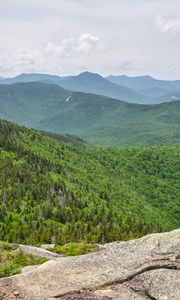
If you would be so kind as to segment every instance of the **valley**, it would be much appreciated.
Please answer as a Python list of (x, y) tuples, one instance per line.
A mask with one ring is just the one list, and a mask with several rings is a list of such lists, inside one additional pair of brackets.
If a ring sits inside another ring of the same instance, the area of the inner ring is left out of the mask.
[(127, 103), (119, 100), (113, 99), (103, 96), (66, 90), (57, 85), (37, 82), (30, 82), (26, 83), (20, 83), (8, 85), (0, 85), (0, 118), (15, 122), (22, 125), (50, 132), (70, 134), (76, 135), (92, 144), (111, 147), (116, 146), (179, 145), (180, 143), (180, 101), (174, 101), (167, 103), (163, 103), (156, 105), (144, 105)]
[(6, 121), (0, 121), (0, 197), (1, 201), (0, 212), (0, 240), (29, 244), (48, 243), (54, 242), (61, 244), (82, 241), (93, 243), (102, 243), (117, 240), (125, 240), (139, 237), (147, 233), (174, 229), (179, 227), (179, 161), (180, 151), (179, 146), (170, 146), (130, 148), (93, 148), (86, 145), (76, 147), (72, 138), (73, 143), (66, 143), (50, 137), (46, 134), (13, 124)]
[(7, 0), (1, 1), (0, 10), (0, 300), (180, 300), (180, 115), (180, 75), (179, 71), (180, 27), (180, 0), (158, 0), (154, 1), (136, 0), (59, 0)]
[(129, 77), (125, 75), (112, 75), (104, 77), (97, 73), (93, 73), (88, 71), (86, 71), (79, 74), (71, 76), (61, 76), (48, 74), (34, 73), (24, 73), (11, 78), (0, 78), (0, 85), (7, 85), (19, 83), (26, 83), (39, 82), (44, 83), (55, 84), (67, 90), (93, 94), (100, 95), (115, 99), (122, 100), (129, 103), (148, 104), (158, 104), (166, 102), (170, 102), (174, 100), (180, 100), (179, 94), (180, 92), (180, 80), (176, 80), (172, 81), (156, 79), (148, 75), (143, 76)]

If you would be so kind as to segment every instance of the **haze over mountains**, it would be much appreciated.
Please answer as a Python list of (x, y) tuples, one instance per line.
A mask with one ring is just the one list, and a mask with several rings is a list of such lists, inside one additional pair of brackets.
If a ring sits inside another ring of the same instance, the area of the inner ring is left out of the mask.
[(120, 76), (114, 76), (112, 75), (105, 78), (98, 74), (89, 72), (84, 72), (76, 76), (69, 76), (61, 77), (56, 75), (40, 74), (33, 73), (31, 74), (21, 74), (13, 78), (0, 78), (0, 84), (10, 84), (24, 82), (36, 82), (53, 83), (59, 85), (64, 88), (69, 90), (74, 91), (97, 94), (98, 95), (103, 95), (108, 97), (117, 99), (131, 103), (148, 104), (156, 104), (180, 99), (180, 80), (170, 81), (160, 80), (153, 78), (149, 76), (129, 77), (124, 75)]
[(1, 39), (0, 52), (0, 300), (89, 300), (113, 300), (152, 299), (180, 300), (178, 269), (180, 254), (178, 250), (180, 221), (179, 183), (180, 179), (180, 74), (179, 70), (180, 26), (180, 0), (126, 0), (68, 0), (14, 0), (0, 1), (0, 35)]
[(159, 80), (147, 75), (143, 76), (133, 77), (129, 77), (124, 75), (120, 76), (114, 76), (112, 75), (107, 77), (108, 80), (116, 84), (119, 84), (125, 86), (151, 98), (153, 98), (151, 102), (152, 104), (174, 100), (176, 97), (176, 100), (179, 99), (179, 94), (176, 93), (180, 91), (180, 80), (171, 81), (163, 80)]
[(40, 82), (26, 82), (6, 85), (0, 85), (0, 118), (5, 119), (34, 128), (59, 133), (63, 133), (74, 134), (94, 144), (108, 146), (127, 146), (131, 145), (135, 146), (144, 145), (176, 145), (180, 143), (180, 102), (178, 101), (156, 105), (148, 105), (132, 104), (103, 96), (87, 93), (69, 91), (64, 89), (58, 85)]

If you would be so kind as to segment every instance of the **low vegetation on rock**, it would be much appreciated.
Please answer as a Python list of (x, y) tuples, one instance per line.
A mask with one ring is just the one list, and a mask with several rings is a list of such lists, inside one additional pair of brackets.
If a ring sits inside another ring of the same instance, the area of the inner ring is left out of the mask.
[(24, 299), (35, 300), (53, 299), (72, 300), (88, 300), (92, 299), (101, 300), (110, 299), (115, 300), (119, 299), (124, 300), (136, 300), (159, 299), (180, 300), (179, 277), (179, 266), (180, 248), (179, 242), (180, 230), (175, 230), (171, 232), (156, 234), (152, 234), (139, 239), (123, 242), (116, 242), (100, 246), (100, 251), (86, 255), (64, 258), (59, 258), (56, 260), (52, 260), (31, 271), (18, 276), (0, 279), (0, 298), (10, 300)]
[(81, 243), (71, 243), (63, 245), (56, 245), (56, 246), (52, 248), (48, 248), (48, 250), (59, 254), (64, 254), (67, 256), (72, 256), (81, 255), (98, 251), (99, 248), (98, 245), (88, 244), (84, 242), (79, 242)]
[(26, 254), (21, 250), (19, 246), (15, 244), (11, 244), (6, 242), (0, 241), (0, 278), (10, 276), (21, 273), (21, 268), (27, 266), (36, 265), (44, 263), (48, 259), (38, 257), (31, 254)]

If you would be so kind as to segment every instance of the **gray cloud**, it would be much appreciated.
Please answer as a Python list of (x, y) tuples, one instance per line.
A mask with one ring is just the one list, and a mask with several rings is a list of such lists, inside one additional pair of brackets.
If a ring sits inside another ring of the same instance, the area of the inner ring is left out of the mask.
[(77, 73), (86, 69), (104, 74), (125, 72), (129, 75), (137, 75), (148, 74), (161, 78), (180, 78), (179, 71), (180, 57), (179, 59), (180, 41), (179, 37), (180, 31), (180, 0), (174, 0), (62, 0), (0, 0), (0, 75), (10, 76), (21, 72), (40, 71), (61, 74)]

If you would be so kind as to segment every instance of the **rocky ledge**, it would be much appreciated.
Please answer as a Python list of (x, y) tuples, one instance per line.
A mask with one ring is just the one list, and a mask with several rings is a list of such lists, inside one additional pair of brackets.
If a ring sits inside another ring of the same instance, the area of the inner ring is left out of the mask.
[(34, 270), (20, 275), (13, 276), (8, 278), (0, 279), (0, 300), (20, 299), (37, 300), (48, 299), (71, 300), (75, 299), (102, 300), (112, 299), (131, 300), (151, 299), (166, 300), (180, 300), (180, 229), (167, 233), (155, 234), (151, 234), (139, 239), (126, 242), (116, 242), (107, 244), (100, 247), (100, 251), (91, 254), (74, 257), (60, 258), (45, 263)]

